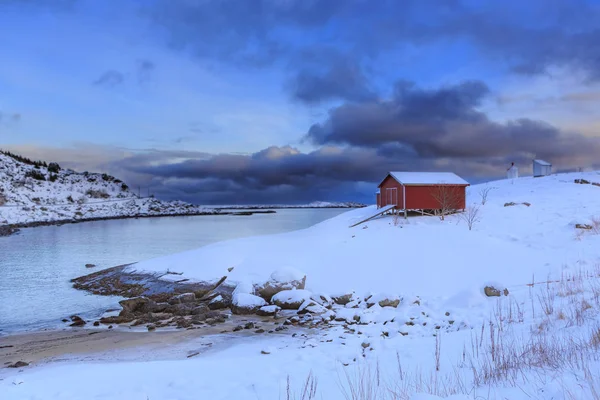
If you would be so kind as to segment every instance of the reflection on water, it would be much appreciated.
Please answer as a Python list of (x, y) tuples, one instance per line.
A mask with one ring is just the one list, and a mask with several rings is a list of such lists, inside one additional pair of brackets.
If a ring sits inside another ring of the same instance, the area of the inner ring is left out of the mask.
[[(72, 288), (70, 279), (104, 268), (138, 261), (196, 248), (219, 241), (242, 237), (286, 232), (306, 228), (346, 211), (342, 209), (283, 209), (274, 214), (258, 214), (250, 216), (209, 216), (150, 218), (103, 221), (24, 229), (17, 235), (0, 238), (0, 333), (24, 329), (34, 329), (57, 326), (61, 319), (76, 313), (84, 316), (95, 317), (108, 308), (117, 305), (119, 298), (93, 295)], [(96, 269), (85, 268), (85, 264), (96, 264)]]

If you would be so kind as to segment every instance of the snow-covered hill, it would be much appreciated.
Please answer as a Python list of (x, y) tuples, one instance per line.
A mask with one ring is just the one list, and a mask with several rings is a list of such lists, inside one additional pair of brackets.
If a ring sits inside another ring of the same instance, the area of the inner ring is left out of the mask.
[[(453, 400), (497, 399), (598, 400), (600, 381), (600, 191), (600, 174), (593, 172), (499, 181), (468, 188), (469, 211), (478, 210), (471, 230), (463, 214), (445, 218), (414, 216), (406, 220), (388, 215), (353, 228), (349, 226), (376, 210), (372, 207), (351, 211), (307, 229), (289, 233), (227, 241), (186, 252), (142, 262), (126, 267), (176, 282), (209, 281), (224, 277), (236, 287), (233, 297), (255, 299), (252, 294), (269, 279), (280, 279), (292, 270), (293, 279), (306, 275), (305, 289), (277, 293), (277, 299), (304, 299), (303, 310), (283, 310), (283, 317), (260, 322), (266, 330), (229, 332), (220, 338), (206, 337), (183, 344), (178, 354), (167, 345), (156, 351), (133, 350), (102, 354), (95, 360), (89, 356), (25, 368), (24, 372), (0, 370), (0, 389), (11, 399), (50, 398), (113, 399), (145, 398), (210, 399), (283, 398)], [(282, 323), (294, 327), (301, 321), (322, 322), (318, 327), (289, 334), (267, 331)], [(484, 294), (487, 285), (502, 289), (494, 297)], [(489, 190), (486, 203), (482, 204), (482, 194)]]
[(182, 202), (166, 202), (151, 198), (138, 198), (123, 181), (106, 174), (85, 172), (81, 173), (61, 168), (56, 164), (29, 163), (0, 152), (0, 223), (20, 225), (61, 221), (84, 220), (103, 218), (138, 216), (192, 214), (214, 213), (216, 211)]

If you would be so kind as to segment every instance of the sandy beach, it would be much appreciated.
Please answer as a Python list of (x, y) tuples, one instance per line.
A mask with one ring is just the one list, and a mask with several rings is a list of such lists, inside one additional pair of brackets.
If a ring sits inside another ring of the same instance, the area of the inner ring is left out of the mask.
[[(0, 337), (0, 366), (5, 367), (15, 362), (22, 361), (35, 365), (57, 362), (78, 360), (93, 361), (123, 361), (171, 359), (177, 359), (193, 357), (211, 349), (222, 348), (252, 337), (267, 335), (291, 335), (290, 330), (268, 333), (281, 323), (271, 318), (262, 319), (232, 316), (227, 322), (212, 326), (205, 326), (195, 329), (166, 329), (149, 332), (141, 329), (130, 329), (123, 327), (112, 329), (71, 328), (62, 330), (28, 332)], [(253, 321), (254, 327), (233, 332), (234, 327), (246, 324)], [(266, 332), (259, 333), (254, 332), (260, 328)]]

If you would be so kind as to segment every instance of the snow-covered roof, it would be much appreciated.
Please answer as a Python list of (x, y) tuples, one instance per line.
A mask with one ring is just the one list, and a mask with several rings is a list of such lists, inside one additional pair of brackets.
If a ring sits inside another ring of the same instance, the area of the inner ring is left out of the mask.
[(536, 160), (532, 160), (536, 163), (540, 165), (551, 166), (552, 164), (546, 161), (538, 159), (534, 159)]
[[(459, 185), (469, 185), (469, 183), (454, 173), (446, 172), (399, 172), (393, 171), (389, 173), (395, 180), (404, 185), (434, 185), (438, 184)], [(380, 186), (382, 182), (377, 186)]]

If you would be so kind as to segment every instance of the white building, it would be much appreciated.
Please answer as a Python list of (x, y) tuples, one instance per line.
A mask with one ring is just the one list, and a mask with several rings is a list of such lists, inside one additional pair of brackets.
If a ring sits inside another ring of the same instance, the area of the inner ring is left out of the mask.
[(552, 164), (543, 160), (535, 159), (533, 161), (533, 176), (536, 177), (546, 176), (551, 174), (551, 172)]
[(507, 171), (507, 178), (510, 179), (514, 179), (518, 178), (519, 174), (518, 173), (518, 167), (517, 167), (513, 164)]

